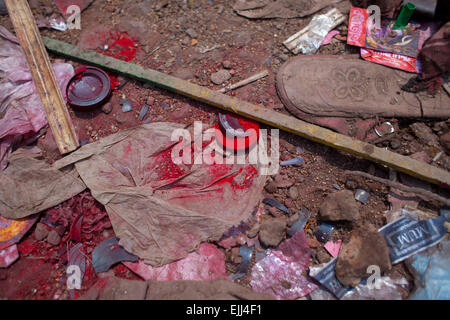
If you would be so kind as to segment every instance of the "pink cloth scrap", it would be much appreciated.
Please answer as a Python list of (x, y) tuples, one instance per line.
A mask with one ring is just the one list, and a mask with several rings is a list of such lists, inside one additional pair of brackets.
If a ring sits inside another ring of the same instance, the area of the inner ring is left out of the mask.
[(334, 257), (338, 256), (342, 242), (342, 240), (338, 240), (337, 242), (328, 241), (324, 246), (327, 251)]
[(7, 268), (19, 258), (19, 254), (18, 249), (16, 244), (14, 244), (0, 251), (0, 268)]
[(156, 268), (146, 264), (141, 260), (135, 263), (131, 262), (121, 262), (127, 267), (145, 280), (169, 281), (180, 280), (213, 280), (219, 278), (227, 278), (224, 253), (214, 245), (209, 243), (202, 243), (196, 251), (191, 253), (185, 258)]
[(336, 30), (333, 30), (329, 32), (326, 36), (321, 45), (326, 45), (330, 43), (333, 37), (339, 34), (340, 34), (340, 32)]

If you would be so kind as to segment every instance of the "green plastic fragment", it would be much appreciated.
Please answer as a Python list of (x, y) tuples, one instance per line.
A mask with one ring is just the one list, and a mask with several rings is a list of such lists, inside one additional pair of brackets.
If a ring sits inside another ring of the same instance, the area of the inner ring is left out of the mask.
[(394, 30), (399, 29), (405, 29), (405, 28), (409, 21), (416, 8), (416, 5), (410, 2), (407, 2), (402, 8), (400, 12), (392, 29)]

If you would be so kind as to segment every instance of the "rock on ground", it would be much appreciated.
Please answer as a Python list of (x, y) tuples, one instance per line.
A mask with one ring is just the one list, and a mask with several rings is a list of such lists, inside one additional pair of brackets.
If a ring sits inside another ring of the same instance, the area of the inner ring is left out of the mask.
[(49, 234), (49, 230), (47, 228), (44, 224), (39, 222), (36, 226), (35, 232), (34, 235), (36, 240), (41, 241), (45, 239), (48, 235)]
[(276, 247), (284, 238), (286, 230), (287, 224), (287, 220), (285, 216), (274, 218), (268, 218), (264, 220), (261, 225), (259, 233), (259, 239), (263, 245), (267, 246)]
[(435, 147), (439, 147), (438, 138), (427, 125), (421, 122), (417, 122), (410, 125), (410, 128), (414, 133), (417, 137), (421, 143)]
[(440, 137), (440, 143), (444, 149), (447, 154), (450, 154), (450, 132), (448, 132)]
[(391, 269), (391, 265), (388, 248), (384, 238), (374, 227), (370, 226), (354, 231), (348, 243), (344, 243), (341, 248), (338, 256), (335, 268), (335, 273), (337, 278), (343, 285), (354, 287), (360, 283), (361, 279), (370, 275), (367, 272), (367, 268), (372, 265), (379, 266), (381, 272)]
[(325, 221), (340, 221), (344, 220), (353, 222), (358, 220), (360, 216), (359, 213), (359, 209), (355, 200), (352, 192), (348, 190), (344, 190), (328, 195), (322, 204), (320, 208), (320, 218)]
[(231, 78), (231, 74), (226, 70), (221, 70), (217, 72), (212, 74), (211, 76), (211, 80), (214, 84), (218, 85), (222, 84), (227, 81)]
[(59, 234), (58, 234), (56, 230), (51, 230), (48, 234), (47, 238), (47, 242), (51, 245), (56, 246), (61, 242), (61, 238)]

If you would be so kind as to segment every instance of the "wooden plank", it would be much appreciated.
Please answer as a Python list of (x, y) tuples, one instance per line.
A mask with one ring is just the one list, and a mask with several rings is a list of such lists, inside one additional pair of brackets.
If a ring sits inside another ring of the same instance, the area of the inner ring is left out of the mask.
[(172, 76), (167, 75), (150, 69), (146, 69), (138, 65), (119, 60), (90, 51), (85, 51), (75, 46), (56, 40), (44, 37), (45, 46), (51, 51), (82, 62), (100, 67), (130, 77), (149, 83), (211, 105), (252, 119), (326, 145), (359, 156), (441, 186), (450, 187), (450, 173), (444, 170), (410, 158), (349, 137), (287, 115), (226, 95)]
[(49, 58), (33, 16), (29, 6), (27, 0), (4, 0), (16, 32), (17, 37), (25, 54), (26, 59), (32, 75), (33, 80), (39, 94), (51, 129), (60, 152), (63, 154), (74, 150), (79, 146), (79, 142), (63, 97), (59, 87)]

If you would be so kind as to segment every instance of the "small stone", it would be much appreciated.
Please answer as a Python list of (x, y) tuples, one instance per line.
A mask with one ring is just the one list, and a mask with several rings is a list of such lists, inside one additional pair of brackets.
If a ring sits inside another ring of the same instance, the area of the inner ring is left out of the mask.
[(295, 205), (292, 199), (290, 198), (286, 198), (288, 199), (285, 199), (284, 203), (287, 208), (290, 209), (294, 207)]
[(126, 115), (123, 113), (119, 112), (116, 116), (115, 118), (117, 123), (120, 124), (125, 123), (126, 121)]
[(105, 104), (101, 107), (102, 112), (106, 113), (104, 114), (109, 114), (112, 110), (113, 109), (112, 104), (113, 103), (109, 102)]
[(183, 38), (181, 42), (182, 44), (182, 45), (186, 46), (190, 44), (190, 38), (186, 36), (186, 37)]
[(47, 241), (50, 245), (55, 246), (59, 245), (61, 241), (61, 237), (60, 236), (56, 230), (51, 230), (48, 235), (47, 237)]
[(188, 36), (192, 38), (197, 38), (198, 34), (197, 33), (194, 29), (190, 28), (185, 31)]
[(271, 215), (275, 217), (278, 217), (282, 215), (282, 211), (278, 209), (275, 207), (269, 207), (268, 210)]
[(449, 132), (441, 136), (440, 137), (440, 143), (444, 149), (447, 154), (450, 154), (450, 132)]
[(210, 79), (214, 84), (218, 85), (222, 84), (227, 81), (231, 78), (231, 74), (226, 70), (221, 70), (217, 72), (213, 74), (212, 74)]
[(247, 236), (250, 238), (254, 238), (258, 233), (260, 229), (261, 225), (259, 223), (255, 223), (250, 230), (247, 231)]
[(48, 236), (49, 232), (48, 228), (42, 223), (39, 222), (36, 226), (35, 233), (34, 232), (35, 238), (36, 240), (41, 241), (45, 239)]
[(391, 148), (395, 150), (396, 149), (398, 149), (401, 145), (401, 141), (398, 139), (392, 139), (390, 142), (390, 144)]
[(278, 174), (276, 176), (275, 174), (274, 180), (278, 188), (288, 188), (294, 185), (295, 181), (294, 179), (291, 179), (286, 176), (287, 175)]
[(331, 194), (327, 196), (324, 201), (320, 207), (320, 216), (322, 220), (327, 221), (355, 221), (359, 219), (359, 209), (355, 200), (352, 192), (348, 190), (343, 190)]
[(353, 190), (357, 188), (359, 184), (354, 178), (349, 178), (346, 180), (345, 187), (348, 189)]
[(223, 67), (226, 69), (231, 69), (232, 67), (232, 65), (230, 61), (226, 60), (222, 62)]
[(274, 181), (270, 181), (267, 185), (266, 183), (265, 189), (268, 193), (272, 193), (271, 194), (276, 192), (277, 190), (277, 186), (275, 182)]
[(150, 95), (147, 99), (147, 105), (151, 106), (155, 103), (155, 99), (151, 96)]
[(281, 61), (283, 61), (283, 62), (288, 60), (289, 58), (289, 56), (285, 54), (281, 54), (278, 56)]
[(295, 186), (293, 186), (289, 188), (289, 195), (292, 200), (296, 200), (299, 196), (298, 188)]
[(433, 132), (426, 124), (419, 122), (410, 125), (410, 128), (417, 137), (422, 144), (425, 144), (434, 147), (439, 147), (438, 138)]
[(288, 216), (287, 224), (289, 227), (293, 225), (299, 218), (299, 214), (297, 213), (294, 214), (289, 217)]
[(268, 246), (274, 247), (278, 246), (278, 245), (284, 238), (287, 224), (287, 220), (285, 216), (281, 216), (283, 217), (265, 219), (261, 226), (259, 233), (259, 239), (261, 243), (265, 246), (270, 247)]
[(350, 286), (355, 287), (360, 283), (361, 279), (368, 276), (367, 269), (370, 265), (375, 265), (379, 267), (381, 272), (391, 269), (391, 264), (389, 256), (389, 251), (384, 237), (377, 231), (375, 227), (369, 225), (369, 227), (364, 227), (363, 229), (354, 231), (352, 234), (349, 242), (342, 245), (336, 262), (335, 271), (337, 279), (345, 286)]

